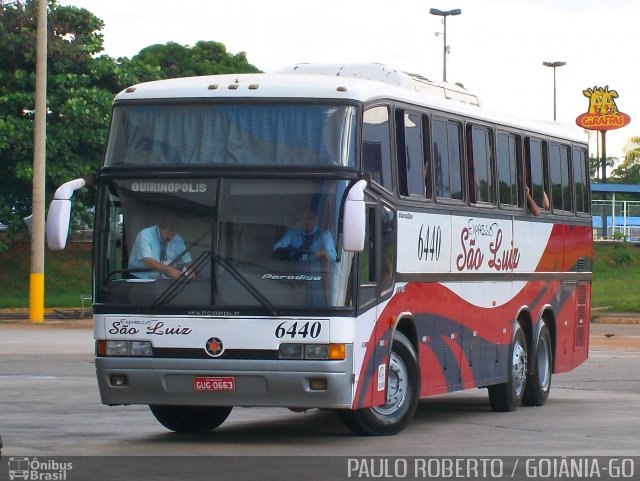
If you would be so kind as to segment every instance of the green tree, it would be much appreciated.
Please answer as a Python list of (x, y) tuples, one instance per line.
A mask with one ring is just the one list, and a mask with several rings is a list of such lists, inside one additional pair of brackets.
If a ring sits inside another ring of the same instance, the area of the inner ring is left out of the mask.
[(625, 162), (629, 163), (636, 164), (640, 163), (640, 136), (633, 136), (629, 138), (629, 143), (633, 146), (627, 150), (625, 157)]
[[(590, 177), (592, 182), (600, 182), (602, 177), (601, 178), (602, 159), (598, 157), (591, 155), (589, 159)], [(607, 157), (606, 165), (607, 167), (608, 174), (618, 161), (618, 158), (614, 157)]]
[[(48, 0), (47, 141), (46, 149), (47, 161), (46, 190), (48, 199), (55, 188), (68, 180), (85, 175), (99, 166), (112, 98), (119, 85), (112, 59), (98, 55), (103, 48), (101, 31), (103, 22), (85, 9), (58, 5), (57, 0)], [(31, 212), (34, 113), (35, 97), (35, 50), (37, 30), (37, 0), (0, 0), (0, 43), (3, 47), (0, 54), (0, 162), (5, 173), (0, 179), (0, 219), (14, 228), (21, 226), (20, 219)], [(83, 212), (94, 195), (85, 191), (74, 198), (76, 212)]]
[[(57, 0), (48, 0), (47, 144), (46, 149), (47, 166), (46, 181), (47, 203), (56, 188), (66, 181), (86, 175), (100, 167), (113, 96), (127, 86), (145, 81), (182, 76), (250, 72), (259, 72), (257, 68), (249, 64), (244, 53), (230, 54), (223, 44), (211, 41), (200, 41), (193, 48), (171, 43), (147, 47), (131, 59), (125, 57), (115, 60), (103, 53), (102, 21), (86, 9), (59, 5)], [(24, 228), (20, 219), (31, 213), (34, 110), (35, 100), (35, 60), (37, 0), (0, 0), (0, 164), (4, 171), (0, 179), (0, 221), (15, 229)], [(94, 193), (85, 189), (73, 196), (75, 214), (86, 213), (87, 207), (93, 203)]]
[(629, 139), (629, 144), (631, 144), (631, 148), (627, 149), (624, 160), (619, 165), (613, 172), (612, 175), (616, 180), (617, 182), (631, 184), (640, 184), (640, 136), (634, 136)]
[(139, 81), (195, 76), (231, 73), (256, 73), (261, 71), (249, 63), (244, 52), (234, 54), (227, 52), (226, 47), (221, 43), (210, 41), (199, 41), (193, 47), (183, 46), (173, 42), (152, 45), (143, 49), (129, 61), (123, 61), (126, 70), (140, 75)]

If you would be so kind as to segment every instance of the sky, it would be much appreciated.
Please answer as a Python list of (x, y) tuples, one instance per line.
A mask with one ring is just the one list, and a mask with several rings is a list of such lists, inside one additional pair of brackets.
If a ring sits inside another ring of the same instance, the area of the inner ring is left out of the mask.
[(300, 62), (377, 62), (438, 81), (442, 80), (443, 37), (435, 33), (444, 31), (441, 18), (429, 14), (430, 7), (445, 10), (460, 8), (463, 14), (447, 19), (447, 43), (450, 47), (447, 63), (447, 81), (460, 83), (480, 97), (483, 107), (523, 118), (553, 120), (553, 69), (542, 65), (544, 61), (565, 61), (566, 65), (556, 69), (557, 121), (574, 124), (577, 116), (587, 111), (589, 102), (582, 92), (590, 87), (607, 85), (618, 92), (617, 105), (619, 111), (630, 114), (632, 121), (627, 127), (607, 132), (607, 156), (624, 157), (623, 148), (630, 136), (640, 136), (640, 29), (637, 24), (640, 13), (640, 0), (325, 0), (315, 2), (296, 0), (180, 0), (176, 1), (142, 0), (59, 0), (59, 4), (85, 8), (104, 21), (104, 52), (113, 57), (132, 57), (145, 47), (172, 41), (184, 45), (193, 45), (200, 40), (222, 42), (230, 53), (245, 52), (249, 62), (265, 72), (272, 72)]

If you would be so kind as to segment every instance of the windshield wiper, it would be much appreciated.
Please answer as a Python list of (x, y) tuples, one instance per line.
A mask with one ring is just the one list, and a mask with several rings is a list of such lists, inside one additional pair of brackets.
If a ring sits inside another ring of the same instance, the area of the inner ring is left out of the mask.
[(214, 255), (213, 258), (222, 267), (264, 307), (269, 310), (271, 315), (275, 317), (279, 315), (278, 312), (271, 302), (254, 286), (230, 263), (226, 259), (221, 257), (218, 255)]
[[(188, 270), (188, 273), (197, 274), (210, 257), (223, 268), (248, 292), (264, 307), (269, 311), (272, 316), (278, 316), (279, 314), (274, 305), (254, 286), (226, 259), (217, 255), (212, 255), (211, 251), (205, 251), (199, 255)], [(169, 286), (156, 300), (149, 308), (149, 313), (153, 313), (158, 307), (171, 301), (195, 276), (190, 275), (183, 275), (173, 281)]]
[(172, 282), (168, 287), (154, 302), (149, 308), (149, 313), (153, 313), (156, 308), (171, 301), (194, 278), (211, 256), (211, 251), (203, 251), (183, 274)]

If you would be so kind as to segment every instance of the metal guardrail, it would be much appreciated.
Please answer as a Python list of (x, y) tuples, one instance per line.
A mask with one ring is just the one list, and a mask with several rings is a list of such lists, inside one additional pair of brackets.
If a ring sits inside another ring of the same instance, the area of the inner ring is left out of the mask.
[(626, 240), (630, 242), (640, 243), (640, 201), (595, 200), (592, 200), (592, 208), (593, 230), (594, 240)]

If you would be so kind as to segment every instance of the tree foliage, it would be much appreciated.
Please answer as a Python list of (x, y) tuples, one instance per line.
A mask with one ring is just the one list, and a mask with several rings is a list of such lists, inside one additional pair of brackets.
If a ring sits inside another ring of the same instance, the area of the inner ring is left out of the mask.
[(628, 149), (623, 160), (613, 172), (612, 175), (616, 180), (618, 182), (628, 184), (640, 184), (640, 136), (630, 137), (629, 143), (635, 146), (629, 149)]
[[(49, 7), (47, 41), (48, 45), (47, 66), (47, 164), (46, 187), (48, 193), (62, 183), (96, 169), (99, 164), (113, 91), (118, 87), (118, 81), (108, 57), (95, 57), (102, 49), (102, 21), (86, 10), (73, 7), (59, 7), (55, 0), (50, 0)], [(0, 55), (0, 146), (0, 160), (6, 174), (0, 178), (0, 218), (16, 228), (22, 224), (18, 220), (31, 212), (35, 90), (35, 50), (37, 31), (37, 0), (0, 2), (0, 44), (6, 47)], [(81, 209), (89, 201), (91, 193), (77, 196), (76, 205)]]
[[(48, 0), (47, 108), (46, 183), (47, 203), (56, 187), (67, 181), (85, 175), (100, 167), (113, 96), (127, 86), (144, 81), (181, 76), (259, 71), (249, 64), (244, 53), (232, 54), (227, 52), (224, 45), (213, 41), (201, 41), (191, 48), (172, 43), (147, 47), (131, 59), (124, 57), (117, 60), (103, 54), (102, 21), (86, 9), (59, 5), (57, 0)], [(20, 219), (31, 213), (35, 88), (35, 51), (37, 31), (37, 0), (0, 0), (0, 134), (0, 163), (3, 173), (0, 177), (0, 221), (15, 229), (24, 227)], [(93, 201), (93, 192), (85, 190), (74, 196), (75, 213), (84, 212)]]
[(248, 63), (244, 52), (233, 54), (226, 51), (226, 47), (220, 43), (212, 41), (199, 41), (193, 47), (183, 46), (173, 42), (153, 45), (145, 48), (132, 58), (132, 62), (147, 67), (155, 67), (156, 78), (160, 79), (229, 73), (255, 73), (260, 71)]
[[(602, 166), (602, 159), (598, 157), (591, 155), (589, 159), (590, 176), (591, 182), (600, 182), (602, 177), (601, 178)], [(608, 173), (615, 166), (618, 161), (618, 157), (607, 157), (606, 163), (607, 171)]]

